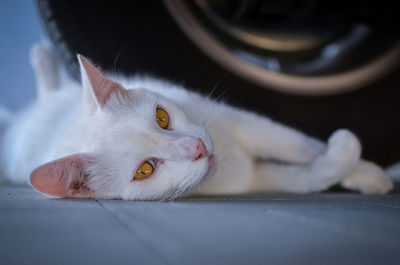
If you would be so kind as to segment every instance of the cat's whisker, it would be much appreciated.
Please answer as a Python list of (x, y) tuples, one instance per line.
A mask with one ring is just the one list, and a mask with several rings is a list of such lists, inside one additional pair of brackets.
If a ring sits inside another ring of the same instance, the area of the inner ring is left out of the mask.
[(173, 191), (171, 195), (170, 196), (169, 201), (171, 202), (175, 200), (180, 194), (183, 194), (179, 191), (181, 191), (181, 188), (180, 187), (176, 187)]
[(203, 126), (206, 126), (207, 117), (208, 118), (210, 113), (214, 110), (215, 106), (214, 104), (210, 104), (207, 111), (204, 113), (201, 119), (201, 123), (199, 123)]
[[(207, 101), (209, 101), (213, 93), (214, 93), (221, 83), (223, 79), (222, 77), (213, 87), (209, 94), (206, 98)], [(203, 115), (201, 124), (203, 124), (206, 116), (208, 115)]]
[(122, 51), (119, 51), (118, 54), (117, 54), (113, 64), (113, 75), (116, 76), (117, 74), (117, 70), (116, 68), (117, 62)]
[(230, 88), (227, 88), (218, 96), (211, 101), (211, 105), (210, 103), (209, 106), (208, 110), (204, 113), (202, 118), (201, 119), (201, 125), (203, 125), (204, 126), (207, 119), (207, 118), (213, 109), (213, 107), (216, 107), (215, 103), (221, 98), (226, 95), (226, 93), (232, 88), (228, 87)]
[(213, 100), (213, 103), (218, 102), (219, 99), (226, 95), (227, 91), (228, 93), (230, 89), (231, 90), (230, 86), (229, 88), (227, 88), (217, 97)]
[(160, 202), (166, 202), (168, 198), (168, 195), (170, 191), (167, 191), (167, 192), (163, 194), (164, 195), (160, 198)]
[(203, 113), (200, 124), (204, 126), (207, 120), (207, 118), (215, 105), (213, 104), (209, 104), (209, 105), (206, 112)]
[(164, 193), (160, 200), (162, 202), (171, 201), (171, 198), (174, 193), (175, 193), (175, 189), (177, 189), (177, 187), (173, 187), (171, 188)]
[(211, 91), (207, 97), (206, 98), (208, 101), (210, 99), (212, 95), (220, 84), (222, 80), (221, 80), (217, 82), (213, 87)]

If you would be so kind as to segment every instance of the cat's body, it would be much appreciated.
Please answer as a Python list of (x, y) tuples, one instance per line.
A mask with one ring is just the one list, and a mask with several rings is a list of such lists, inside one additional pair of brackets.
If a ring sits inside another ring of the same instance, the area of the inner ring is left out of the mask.
[[(39, 99), (11, 122), (2, 137), (1, 154), (3, 173), (10, 181), (25, 183), (32, 171), (31, 182), (38, 190), (51, 195), (70, 197), (90, 197), (136, 199), (158, 199), (178, 196), (183, 193), (214, 194), (239, 194), (261, 191), (277, 191), (302, 193), (321, 191), (339, 183), (348, 188), (359, 190), (365, 193), (385, 193), (392, 189), (392, 183), (382, 170), (374, 164), (360, 160), (360, 144), (353, 134), (346, 130), (340, 130), (333, 134), (326, 145), (319, 141), (264, 117), (219, 103), (176, 85), (152, 78), (124, 78), (106, 79), (87, 61), (80, 56), (83, 87), (67, 78), (62, 82), (56, 69), (54, 59), (44, 48), (38, 46), (33, 49), (33, 63), (38, 81)], [(153, 160), (154, 173), (147, 180), (131, 179), (141, 162)], [(171, 121), (167, 128), (159, 128), (154, 120), (154, 111), (160, 108), (166, 111)]]

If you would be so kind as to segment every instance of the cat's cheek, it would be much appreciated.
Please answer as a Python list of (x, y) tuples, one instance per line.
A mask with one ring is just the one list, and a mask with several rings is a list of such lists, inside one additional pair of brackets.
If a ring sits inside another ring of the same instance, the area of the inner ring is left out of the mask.
[(204, 180), (206, 180), (212, 177), (214, 174), (216, 170), (217, 166), (216, 160), (214, 155), (210, 155), (209, 157), (208, 155), (208, 168), (206, 173), (203, 179)]
[(192, 171), (191, 175), (193, 176), (191, 180), (192, 184), (192, 188), (198, 185), (198, 184), (206, 179), (212, 171), (214, 162), (214, 158), (209, 158), (209, 156), (200, 159), (200, 160), (195, 161), (191, 162), (194, 163), (192, 167)]

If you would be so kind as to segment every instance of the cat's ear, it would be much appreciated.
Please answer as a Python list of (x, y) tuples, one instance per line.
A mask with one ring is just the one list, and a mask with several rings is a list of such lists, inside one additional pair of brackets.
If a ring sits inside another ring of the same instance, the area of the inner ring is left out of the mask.
[(80, 66), (80, 70), (82, 79), (83, 93), (82, 99), (83, 101), (84, 107), (90, 111), (94, 111), (98, 109), (102, 109), (113, 94), (117, 94), (121, 97), (127, 96), (128, 92), (119, 84), (113, 81), (108, 79), (92, 64), (87, 59), (80, 55), (77, 55)]
[(41, 166), (36, 169), (31, 173), (30, 180), (32, 186), (41, 192), (52, 196), (63, 197), (89, 197), (93, 192), (86, 186), (89, 177), (85, 172), (85, 168), (94, 160), (90, 156), (83, 154), (74, 154), (48, 163)]

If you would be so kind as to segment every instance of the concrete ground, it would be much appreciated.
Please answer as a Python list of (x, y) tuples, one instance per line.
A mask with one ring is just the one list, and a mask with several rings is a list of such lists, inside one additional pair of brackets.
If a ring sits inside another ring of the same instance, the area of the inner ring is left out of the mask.
[[(400, 264), (400, 190), (387, 196), (363, 196), (358, 194), (341, 192), (306, 195), (251, 195), (243, 197), (214, 197), (185, 199), (172, 202), (141, 202), (50, 199), (27, 187), (9, 186), (0, 186), (0, 265), (25, 264), (55, 265), (72, 264), (203, 264), (308, 264)], [(29, 46), (40, 38), (40, 25), (31, 0), (27, 0), (0, 1), (0, 30), (4, 37), (0, 39), (0, 105), (14, 111), (22, 108), (35, 96), (35, 83), (28, 59)]]
[(2, 186), (0, 190), (0, 264), (8, 265), (39, 264), (199, 264), (374, 264), (400, 264), (400, 191), (384, 196), (365, 196), (355, 193), (335, 192), (307, 195), (267, 195), (261, 194), (233, 197), (215, 197), (183, 199), (172, 202), (142, 202), (111, 200), (92, 200), (52, 199), (40, 194), (28, 187)]

